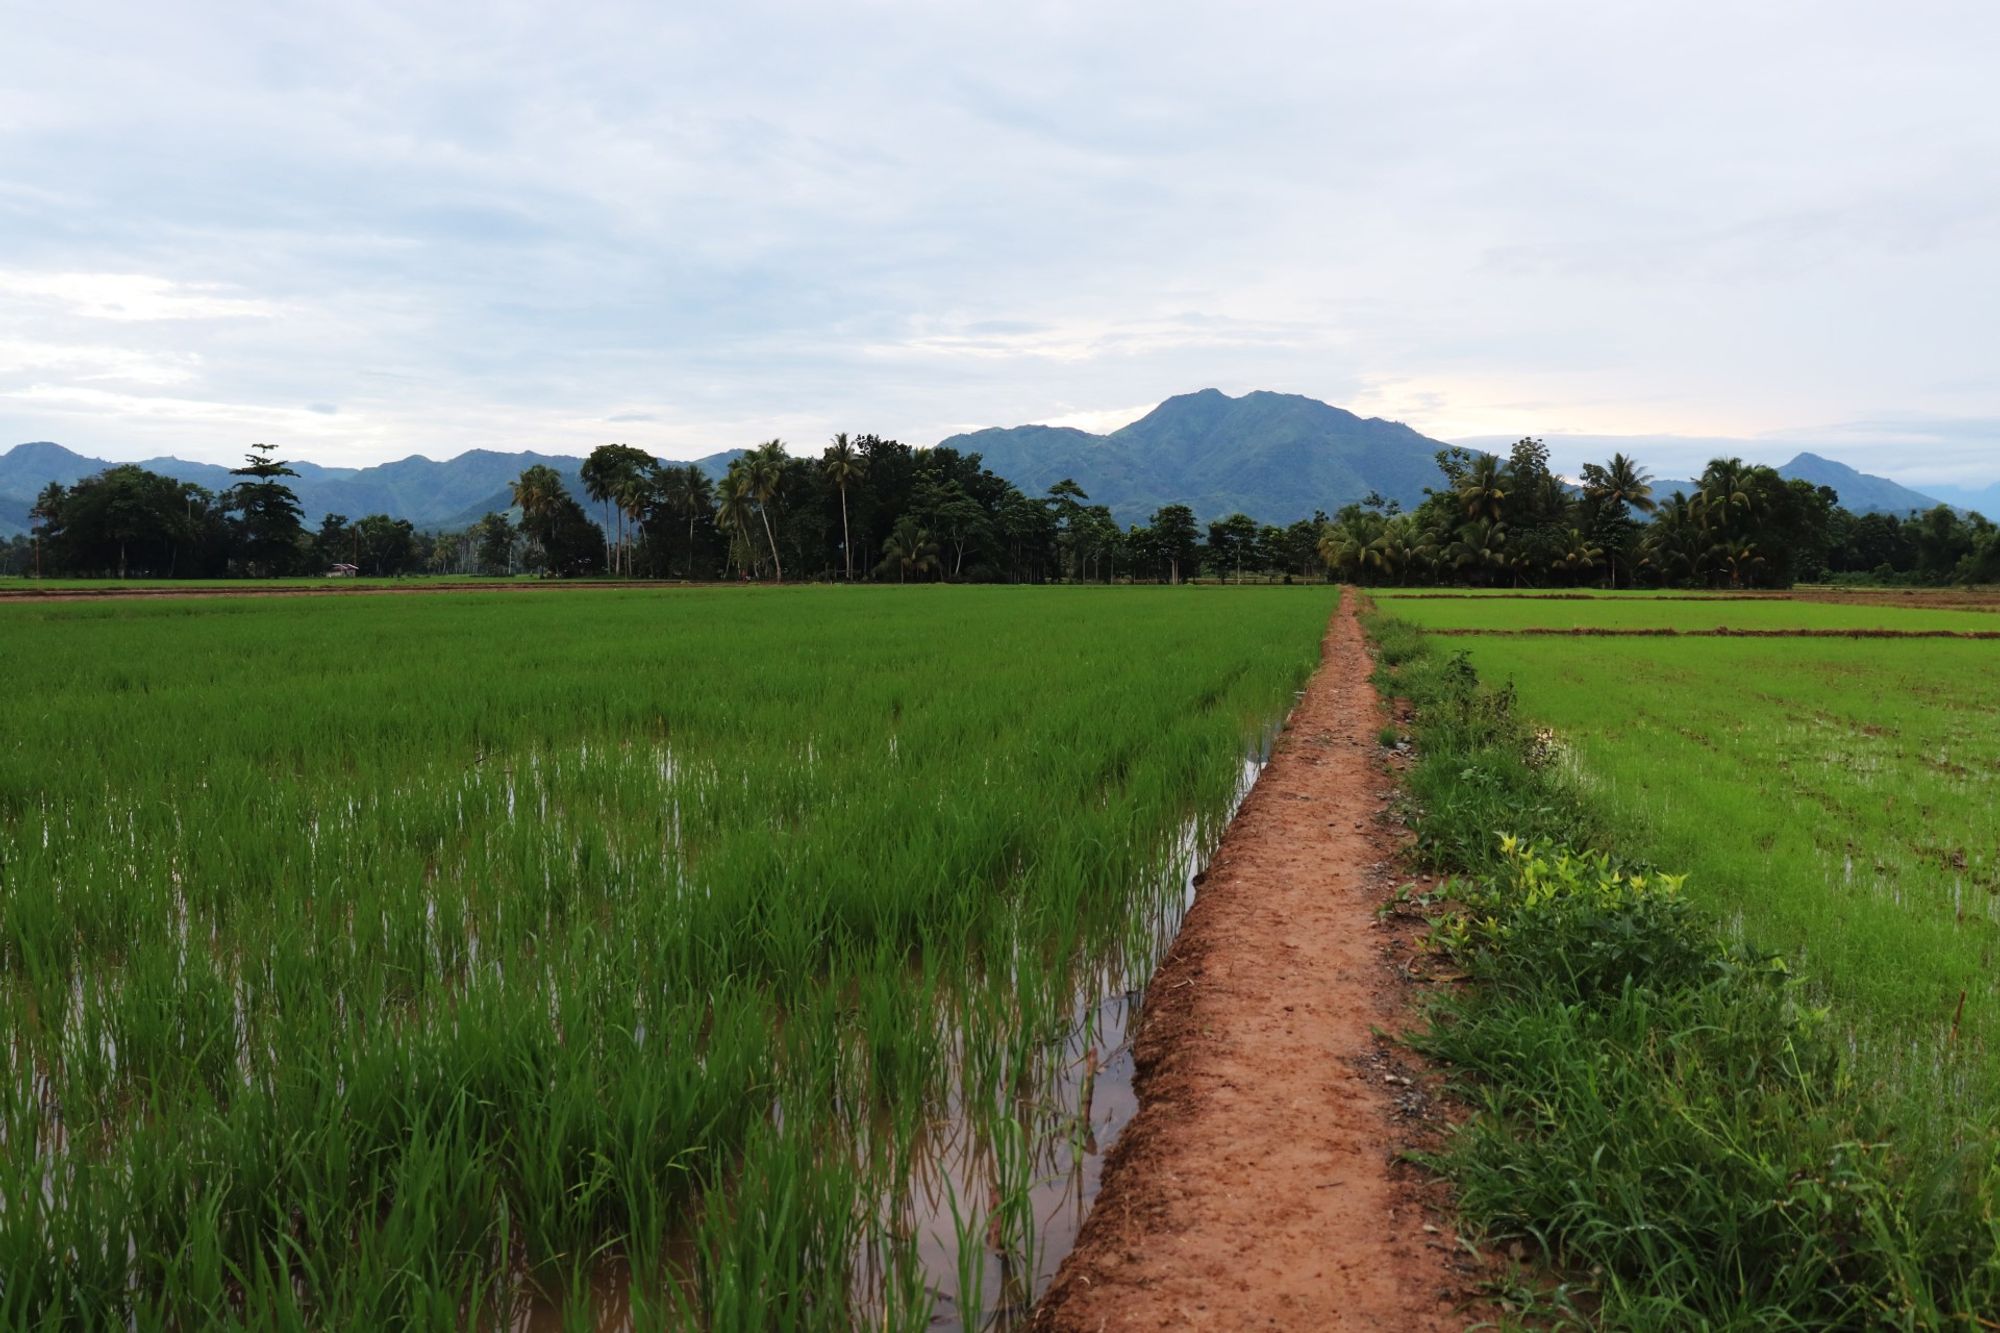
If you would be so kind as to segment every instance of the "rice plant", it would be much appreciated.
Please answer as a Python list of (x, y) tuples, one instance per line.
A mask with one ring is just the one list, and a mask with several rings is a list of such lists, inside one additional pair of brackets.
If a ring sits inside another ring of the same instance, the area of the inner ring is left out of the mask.
[(842, 588), (0, 605), (0, 666), (11, 686), (0, 734), (0, 1013), (9, 1052), (0, 1086), (0, 1324), (89, 1327), (586, 1325), (612, 1304), (635, 1328), (917, 1328), (967, 1280), (990, 1307), (1021, 1314), (1049, 1265), (1037, 1217), (1076, 1172), (1077, 1037), (1107, 1000), (1141, 985), (1259, 750), (1316, 661), (1329, 590)]

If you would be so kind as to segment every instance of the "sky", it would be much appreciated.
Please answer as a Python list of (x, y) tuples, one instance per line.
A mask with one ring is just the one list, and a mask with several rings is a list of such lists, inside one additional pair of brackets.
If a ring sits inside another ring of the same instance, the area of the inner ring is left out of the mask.
[(0, 3), (0, 445), (46, 438), (98, 457), (236, 459), (252, 441), (331, 465), (491, 448), (576, 453), (613, 440), (684, 458), (781, 436), (799, 453), (846, 429), (928, 444), (962, 429), (1040, 421), (1108, 429), (1192, 389), (1297, 391), (1441, 437), (1643, 437), (1660, 472), (1717, 440), (1778, 461), (1805, 447), (1911, 483), (2000, 481), (2000, 114), (2000, 5), (1537, 0), (1453, 3), (739, 3), (30, 3)]

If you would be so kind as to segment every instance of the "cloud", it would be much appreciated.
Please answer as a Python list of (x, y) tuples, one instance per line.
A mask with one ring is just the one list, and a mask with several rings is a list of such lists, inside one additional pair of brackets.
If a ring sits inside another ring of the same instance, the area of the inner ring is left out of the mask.
[(41, 273), (16, 269), (0, 271), (0, 298), (12, 305), (43, 303), (61, 312), (95, 320), (138, 321), (238, 319), (269, 319), (280, 311), (270, 302), (230, 295), (222, 285), (183, 282), (147, 274), (71, 272)]
[(1109, 434), (1138, 420), (1152, 410), (1158, 404), (1146, 403), (1122, 408), (1070, 411), (1047, 417), (1031, 424), (1073, 428), (1095, 434)]
[[(78, 10), (43, 6), (12, 21), (0, 130), (0, 440), (52, 438), (107, 456), (235, 456), (248, 430), (343, 464), (469, 448), (586, 448), (613, 433), (664, 454), (868, 429), (927, 444), (964, 422), (1103, 421), (1200, 386), (1303, 392), (1440, 435), (1599, 434), (1760, 440), (1821, 422), (2000, 420), (2000, 307), (2000, 149), (1986, 129), (2000, 10), (1943, 3), (1638, 7), (1558, 0), (1501, 10), (1435, 0), (1403, 5), (934, 4), (881, 0), (856, 9), (778, 0), (670, 11), (628, 0), (559, 9), (355, 1), (297, 19), (199, 0), (175, 8), (102, 0)], [(2000, 474), (1973, 434), (1907, 441), (1859, 430), (1839, 436), (1839, 457), (1878, 471), (1924, 456), (1968, 480)]]

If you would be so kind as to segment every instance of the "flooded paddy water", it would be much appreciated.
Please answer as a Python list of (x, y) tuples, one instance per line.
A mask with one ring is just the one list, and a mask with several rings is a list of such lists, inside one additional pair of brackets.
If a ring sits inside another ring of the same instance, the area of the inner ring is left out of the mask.
[(1107, 597), (976, 590), (669, 598), (617, 591), (551, 597), (172, 599), (13, 608), (0, 659), (18, 694), (0, 772), (0, 1326), (333, 1326), (890, 1329), (1017, 1324), (1064, 1256), (1132, 1108), (1130, 1036), (1146, 984), (1186, 910), (1191, 881), (1255, 774), (1257, 741), (1314, 668), (1332, 594), (1311, 589), (1220, 599), (1145, 588)]

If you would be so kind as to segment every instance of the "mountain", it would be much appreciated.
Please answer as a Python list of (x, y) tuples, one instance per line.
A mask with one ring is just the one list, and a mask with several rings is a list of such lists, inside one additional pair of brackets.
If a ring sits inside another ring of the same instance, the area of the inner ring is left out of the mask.
[(1881, 512), (1902, 516), (1914, 511), (1927, 511), (1943, 502), (1933, 497), (1910, 489), (1887, 479), (1862, 473), (1846, 465), (1805, 451), (1777, 469), (1781, 476), (1830, 487), (1838, 493), (1841, 505), (1855, 513)]
[[(308, 527), (316, 527), (326, 513), (341, 513), (352, 519), (378, 513), (408, 520), (420, 528), (447, 531), (461, 529), (487, 513), (511, 508), (510, 482), (526, 468), (539, 462), (557, 470), (571, 494), (593, 514), (598, 507), (585, 496), (578, 472), (583, 460), (577, 457), (475, 450), (441, 461), (417, 455), (367, 468), (329, 467), (293, 460), (298, 477), (289, 483), (300, 501)], [(49, 441), (20, 444), (0, 455), (0, 540), (26, 530), (28, 506), (50, 481), (69, 486), (114, 464), (79, 454)], [(143, 459), (140, 467), (219, 492), (238, 481), (224, 466), (170, 458)], [(695, 461), (717, 477), (742, 450), (728, 450)]]
[(1935, 484), (1929, 485), (1929, 492), (1936, 495), (1942, 501), (1962, 509), (1992, 517), (2000, 514), (2000, 481), (1982, 489), (1965, 486)]
[(1266, 522), (1289, 523), (1320, 509), (1332, 512), (1375, 491), (1411, 507), (1422, 500), (1424, 488), (1442, 483), (1433, 455), (1446, 446), (1399, 423), (1357, 415), (1304, 396), (1258, 391), (1234, 399), (1213, 388), (1168, 399), (1141, 419), (1105, 436), (1068, 428), (1035, 425), (987, 429), (950, 437), (941, 444), (982, 455), (985, 466), (1034, 496), (1066, 477), (1075, 479), (1095, 503), (1106, 504), (1121, 523), (1143, 522), (1160, 506), (1185, 502), (1206, 522), (1240, 510)]
[[(1815, 486), (1825, 485), (1835, 490), (1842, 506), (1857, 514), (1876, 512), (1905, 516), (1912, 511), (1924, 511), (1935, 507), (1942, 501), (1929, 495), (1911, 490), (1885, 478), (1863, 473), (1847, 465), (1807, 452), (1803, 452), (1776, 469), (1782, 478), (1804, 480)], [(1699, 483), (1693, 480), (1654, 478), (1651, 483), (1655, 498), (1662, 500), (1679, 490), (1691, 497), (1699, 491)]]

